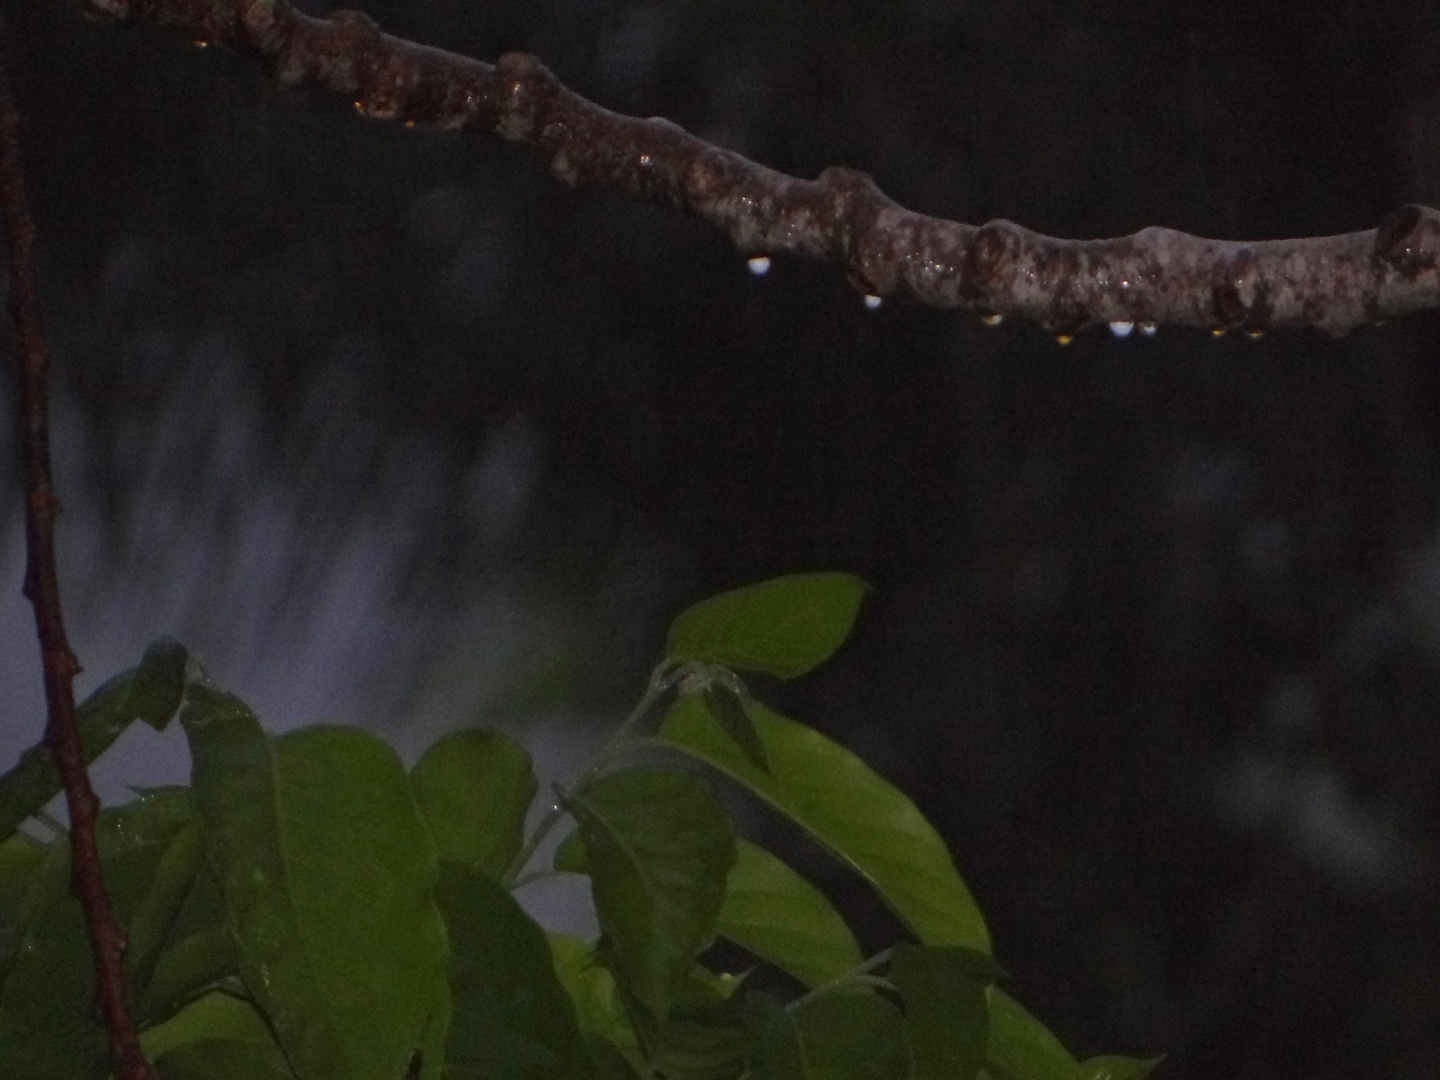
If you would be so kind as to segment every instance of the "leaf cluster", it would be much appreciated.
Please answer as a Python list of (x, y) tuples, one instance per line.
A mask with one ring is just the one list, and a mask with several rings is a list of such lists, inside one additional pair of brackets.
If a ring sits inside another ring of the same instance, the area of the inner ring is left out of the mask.
[[(856, 577), (835, 573), (788, 576), (713, 597), (679, 615), (642, 702), (588, 769), (526, 833), (538, 786), (528, 752), (506, 734), (485, 728), (449, 732), (408, 768), (381, 738), (357, 728), (324, 724), (271, 737), (243, 702), (209, 683), (181, 645), (163, 640), (79, 708), (87, 757), (92, 760), (136, 719), (161, 729), (178, 716), (192, 755), (191, 785), (138, 791), (136, 800), (101, 813), (98, 838), (109, 896), (130, 941), (124, 963), (142, 1043), (164, 1080), (942, 1080), (1140, 1080), (1155, 1063), (1111, 1056), (1079, 1062), (1002, 988), (984, 921), (941, 838), (908, 799), (842, 745), (756, 701), (742, 677), (798, 678), (830, 657), (850, 634), (866, 588)], [(92, 962), (80, 907), (69, 892), (69, 839), (54, 821), (47, 841), (24, 829), (60, 788), (53, 764), (38, 746), (0, 780), (0, 1075), (43, 1080), (103, 1080), (109, 1073), (106, 1034), (90, 1006)], [(905, 929), (908, 938), (868, 960), (827, 895), (775, 854), (739, 834), (706, 773), (726, 777), (778, 812), (869, 883)], [(515, 889), (554, 872), (587, 874), (601, 934), (591, 942), (544, 930), (514, 900)], [(774, 977), (716, 970), (706, 959), (719, 937), (739, 947)], [(575, 824), (547, 867), (526, 871), (545, 837), (567, 819)]]

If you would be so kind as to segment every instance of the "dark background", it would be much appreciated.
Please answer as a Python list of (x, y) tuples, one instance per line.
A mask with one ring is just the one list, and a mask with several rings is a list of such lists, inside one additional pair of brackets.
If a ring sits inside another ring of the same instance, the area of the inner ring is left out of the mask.
[[(1013, 991), (1080, 1053), (1170, 1053), (1162, 1077), (1440, 1077), (1439, 740), (1440, 560), (1436, 439), (1440, 318), (1428, 313), (1336, 341), (1302, 331), (1251, 342), (1164, 328), (1150, 341), (1091, 331), (1063, 349), (1037, 329), (890, 304), (873, 313), (828, 269), (781, 258), (764, 278), (697, 222), (607, 196), (567, 191), (523, 150), (363, 120), (344, 101), (273, 90), (240, 58), (149, 29), (101, 28), (53, 0), (6, 0), (4, 53), (26, 121), (56, 388), (67, 599), (80, 658), (100, 677), (132, 661), (154, 632), (177, 633), (278, 723), (352, 715), (407, 737), (478, 718), (554, 740), (613, 721), (638, 694), (669, 614), (704, 594), (785, 571), (830, 568), (858, 571), (876, 587), (856, 637), (822, 674), (772, 694), (789, 711), (853, 746), (914, 797), (946, 837), (988, 917)], [(1156, 224), (1239, 240), (1369, 229), (1402, 201), (1440, 202), (1440, 6), (1426, 2), (1140, 3), (989, 0), (389, 2), (365, 8), (386, 30), (488, 60), (514, 48), (536, 53), (575, 89), (616, 110), (657, 115), (800, 177), (837, 163), (865, 170), (907, 207), (974, 222), (1001, 216), (1058, 236), (1108, 236)], [(3, 616), (5, 761), (38, 733), (38, 664), (19, 601), (18, 495), (9, 497), (3, 559), (16, 600)], [(827, 878), (878, 945), (890, 929), (853, 881)]]

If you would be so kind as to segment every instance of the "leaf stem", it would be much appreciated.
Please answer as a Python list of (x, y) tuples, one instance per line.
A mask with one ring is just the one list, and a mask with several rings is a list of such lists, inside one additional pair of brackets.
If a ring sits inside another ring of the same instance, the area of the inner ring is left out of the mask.
[(670, 694), (693, 669), (693, 665), (666, 661), (656, 668), (645, 693), (635, 707), (590, 761), (578, 779), (566, 789), (556, 788), (557, 799), (542, 817), (522, 848), (506, 868), (501, 877), (501, 884), (510, 890), (537, 878), (534, 874), (521, 879), (521, 873), (554, 828), (567, 813), (565, 803), (578, 791), (592, 781), (620, 755), (638, 741), (635, 732), (668, 698)]
[(809, 991), (786, 1006), (787, 1010), (794, 1011), (829, 993), (849, 985), (862, 984), (889, 987), (888, 981), (871, 976), (871, 972), (891, 961), (892, 949), (888, 948), (863, 961), (853, 969)]
[(540, 881), (560, 877), (562, 872), (554, 870), (535, 870), (520, 876), (508, 886), (512, 891), (517, 890), (525, 886)]

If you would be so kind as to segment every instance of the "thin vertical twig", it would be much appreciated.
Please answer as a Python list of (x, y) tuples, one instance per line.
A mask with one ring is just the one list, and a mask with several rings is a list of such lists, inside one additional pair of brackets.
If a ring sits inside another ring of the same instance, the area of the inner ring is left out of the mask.
[(108, 1030), (112, 1058), (118, 1080), (153, 1080), (154, 1075), (144, 1056), (128, 1012), (122, 962), (126, 939), (111, 911), (102, 876), (95, 831), (99, 802), (88, 779), (75, 712), (73, 679), (80, 669), (65, 635), (54, 548), (54, 524), (59, 508), (51, 480), (46, 394), (47, 360), (39, 326), (33, 261), (35, 230), (28, 212), (20, 160), (20, 117), (11, 99), (4, 67), (0, 64), (0, 203), (9, 254), (9, 298), (17, 352), (18, 413), (26, 513), (27, 561), (23, 593), (33, 605), (42, 656), (47, 709), (45, 739), (63, 780), (71, 826), (72, 890), (83, 906), (95, 961), (95, 1002)]

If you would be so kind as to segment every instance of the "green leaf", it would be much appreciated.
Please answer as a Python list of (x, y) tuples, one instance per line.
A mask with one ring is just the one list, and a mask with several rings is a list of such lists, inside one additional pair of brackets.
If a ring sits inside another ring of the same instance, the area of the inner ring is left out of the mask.
[(141, 1045), (158, 1069), (161, 1080), (294, 1080), (294, 1075), (264, 1021), (251, 1004), (228, 994), (214, 992), (204, 995), (168, 1021), (141, 1034)]
[(0, 985), (3, 985), (17, 954), (24, 920), (27, 913), (26, 906), (36, 879), (36, 872), (44, 862), (47, 854), (47, 846), (23, 833), (17, 833), (0, 843)]
[(544, 932), (526, 915), (506, 889), (477, 867), (442, 861), (436, 898), (450, 932), (451, 952), (449, 972), (453, 1011), (446, 1053), (446, 1071), (451, 1077), (499, 1080), (586, 1080), (597, 1075), (577, 1022), (575, 1006), (557, 978)]
[(1144, 1080), (1164, 1059), (1164, 1055), (1148, 1059), (1140, 1059), (1131, 1057), (1112, 1055), (1091, 1057), (1081, 1064), (1081, 1068), (1088, 1080)]
[(140, 1038), (142, 1048), (152, 1060), (163, 1057), (181, 1047), (200, 1042), (219, 1040), (268, 1046), (280, 1052), (266, 1023), (251, 1003), (228, 993), (213, 991), (202, 996), (166, 1021), (142, 1032)]
[(202, 868), (204, 860), (204, 828), (198, 817), (192, 817), (178, 831), (159, 860), (149, 888), (127, 930), (128, 943), (125, 955), (127, 984), (132, 995), (142, 996), (150, 981), (161, 953)]
[(228, 926), (222, 922), (189, 935), (166, 947), (161, 954), (143, 997), (134, 1010), (136, 1023), (152, 1023), (172, 1016), (198, 993), (217, 984), (226, 978), (239, 976), (239, 956)]
[(846, 573), (826, 572), (783, 576), (710, 597), (681, 612), (668, 629), (666, 657), (677, 661), (696, 660), (720, 664), (737, 670), (760, 671), (786, 680), (805, 674), (830, 657), (848, 637), (868, 586), (859, 578)]
[(215, 875), (205, 865), (193, 881), (134, 1011), (136, 1023), (150, 1024), (172, 1016), (203, 990), (226, 978), (240, 976), (238, 955), (227, 923), (223, 897)]
[(754, 1034), (749, 1067), (754, 1080), (905, 1080), (910, 1067), (902, 1038), (900, 1013), (887, 1000), (867, 990), (848, 990), (825, 994), (799, 1007), (788, 1009), (768, 994), (753, 992), (746, 997), (747, 1018)]
[(538, 788), (529, 753), (511, 738), (497, 731), (474, 729), (448, 733), (429, 747), (411, 771), (410, 778), (422, 814), (443, 859), (477, 865), (498, 879), (522, 847), (525, 816)]
[(708, 682), (703, 692), (703, 699), (712, 716), (717, 720), (745, 754), (751, 764), (763, 771), (770, 771), (764, 748), (746, 707), (747, 699), (743, 686), (732, 687), (715, 682)]
[(651, 767), (642, 767), (601, 777), (577, 793), (569, 803), (583, 839), (598, 920), (610, 946), (605, 957), (656, 1021), (665, 1020), (677, 985), (687, 976), (699, 952), (711, 943), (724, 894), (726, 877), (735, 859), (735, 839), (730, 822), (709, 784), (695, 775)]
[(602, 1038), (588, 1034), (585, 1037), (587, 1046), (596, 1064), (600, 1080), (638, 1080), (640, 1067), (614, 1045)]
[(843, 976), (861, 963), (862, 956), (853, 934), (822, 892), (770, 852), (743, 839), (738, 842), (736, 863), (729, 874), (725, 898), (717, 921), (718, 933), (812, 988)]
[(902, 995), (905, 1012), (903, 1030), (913, 1069), (913, 1080), (974, 1080), (984, 1061), (988, 1038), (988, 1016), (986, 989), (998, 973), (993, 961), (984, 954), (957, 947), (919, 947), (902, 944), (894, 947), (890, 979)]
[[(19, 948), (0, 988), (0, 1076), (44, 1080), (82, 1080), (103, 1075), (108, 1067), (108, 1039), (92, 1014), (93, 964), (87, 929), (79, 902), (71, 895), (69, 844), (63, 840), (49, 845), (42, 863), (35, 868), (17, 927)], [(191, 804), (183, 792), (163, 791), (98, 815), (96, 835), (107, 892), (115, 918), (124, 926), (139, 906), (165, 850), (191, 816)]]
[(556, 848), (552, 861), (552, 868), (557, 872), (567, 873), (588, 874), (583, 838), (577, 829), (568, 834)]
[(155, 1064), (161, 1080), (295, 1080), (279, 1048), (270, 1049), (250, 1042), (216, 1039), (187, 1044), (158, 1059)]
[(359, 729), (328, 727), (305, 728), (270, 741), (244, 703), (207, 686), (191, 685), (181, 717), (191, 747), (193, 785), (206, 827), (207, 850), (221, 887), (245, 985), (265, 1013), (296, 1072), (307, 1080), (392, 1080), (404, 1074), (416, 1050), (422, 1053), (428, 1076), (438, 1076), (443, 1057), (443, 1015), (447, 1009), (445, 970), (448, 948), (444, 924), (431, 898), (438, 871), (433, 844), (421, 820), (402, 764), (385, 742)]
[[(77, 707), (76, 713), (86, 764), (96, 760), (135, 719), (162, 731), (180, 705), (188, 653), (182, 645), (164, 637), (150, 645), (137, 668), (131, 669), (106, 682)], [(43, 741), (24, 751), (18, 763), (0, 778), (0, 841), (11, 835), (21, 823), (41, 810), (63, 787), (48, 748)]]
[(1049, 1030), (1005, 992), (992, 985), (987, 990), (989, 1013), (989, 1033), (986, 1054), (986, 1068), (1000, 1080), (1084, 1080), (1085, 1073), (1075, 1059)]
[(697, 698), (679, 698), (667, 713), (659, 738), (732, 777), (804, 829), (831, 853), (862, 875), (906, 926), (926, 945), (959, 945), (989, 953), (989, 937), (981, 914), (956, 868), (944, 841), (907, 797), (873, 771), (859, 757), (814, 730), (778, 714), (756, 701), (748, 707), (772, 768), (766, 773), (753, 766)]
[(559, 933), (546, 933), (556, 976), (574, 1003), (579, 1024), (585, 1033), (614, 1048), (636, 1067), (641, 1063), (639, 1042), (623, 1004), (613, 974), (598, 961), (593, 943)]
[(670, 1017), (660, 1035), (652, 1059), (653, 1074), (671, 1080), (726, 1080), (740, 1075), (753, 1039), (736, 1009), (706, 1017)]

